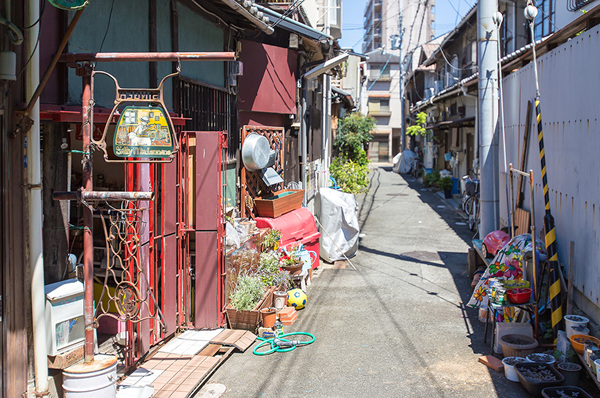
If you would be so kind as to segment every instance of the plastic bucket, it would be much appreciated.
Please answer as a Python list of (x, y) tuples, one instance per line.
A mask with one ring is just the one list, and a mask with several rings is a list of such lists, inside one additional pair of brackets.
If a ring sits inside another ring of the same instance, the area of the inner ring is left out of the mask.
[(509, 380), (515, 382), (519, 382), (519, 378), (514, 365), (517, 363), (527, 361), (521, 357), (507, 357), (502, 360), (504, 367), (505, 377)]
[(117, 381), (117, 371), (116, 373), (117, 362), (116, 357), (105, 355), (97, 355), (92, 363), (86, 364), (77, 364), (63, 370), (63, 389), (65, 398), (112, 398), (116, 397)]
[(589, 323), (589, 319), (583, 316), (573, 315), (564, 315), (565, 323), (565, 330), (568, 338), (575, 334), (585, 334), (578, 331), (575, 331), (571, 328), (574, 326), (578, 327), (581, 326), (585, 327)]

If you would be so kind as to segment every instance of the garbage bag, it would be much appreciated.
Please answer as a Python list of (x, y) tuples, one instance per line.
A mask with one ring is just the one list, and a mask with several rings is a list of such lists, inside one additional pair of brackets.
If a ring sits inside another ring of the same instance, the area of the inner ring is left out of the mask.
[(320, 188), (315, 200), (315, 210), (322, 229), (320, 241), (320, 255), (325, 261), (332, 262), (344, 259), (344, 255), (349, 258), (355, 255), (358, 248), (359, 233), (360, 233), (358, 221), (357, 206), (356, 200), (353, 194), (346, 193), (328, 188)]
[(418, 155), (414, 152), (410, 150), (406, 149), (401, 153), (401, 155), (397, 172), (401, 174), (406, 174), (411, 172), (416, 165), (418, 159)]

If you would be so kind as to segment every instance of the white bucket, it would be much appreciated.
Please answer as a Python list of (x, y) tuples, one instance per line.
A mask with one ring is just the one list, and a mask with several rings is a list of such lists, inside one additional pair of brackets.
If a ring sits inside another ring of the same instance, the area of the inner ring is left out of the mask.
[(116, 390), (117, 372), (116, 374), (117, 361), (116, 357), (105, 355), (96, 355), (93, 362), (88, 364), (83, 363), (74, 365), (64, 370), (63, 371), (63, 389), (65, 398), (112, 398), (116, 397)]
[(518, 363), (526, 362), (526, 359), (521, 357), (507, 357), (502, 360), (502, 362), (504, 366), (505, 377), (509, 380), (515, 382), (519, 382), (518, 374), (517, 373), (514, 365), (510, 365), (507, 361), (512, 360)]
[(571, 328), (574, 326), (585, 326), (589, 323), (589, 319), (585, 317), (577, 315), (564, 315), (565, 323), (565, 330), (568, 338), (575, 334), (586, 334), (581, 331), (575, 331)]

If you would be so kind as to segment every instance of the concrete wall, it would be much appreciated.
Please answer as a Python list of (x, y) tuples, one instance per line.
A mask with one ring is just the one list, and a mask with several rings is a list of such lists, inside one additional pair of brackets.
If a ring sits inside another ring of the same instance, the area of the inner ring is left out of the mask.
[[(555, 218), (559, 260), (567, 266), (569, 241), (575, 241), (575, 260), (574, 283), (577, 290), (576, 303), (597, 322), (600, 321), (600, 268), (598, 264), (600, 256), (600, 158), (597, 151), (600, 147), (599, 122), (600, 111), (597, 100), (600, 84), (597, 73), (600, 68), (600, 27), (596, 26), (539, 58), (538, 63), (540, 78), (541, 103), (547, 170), (552, 214)], [(530, 64), (503, 79), (504, 101), (506, 132), (506, 163), (519, 164), (524, 130), (527, 102), (535, 98), (535, 82), (533, 76), (533, 66)], [(532, 119), (532, 135), (529, 141), (528, 161), (525, 170), (533, 169), (536, 181), (535, 188), (536, 224), (539, 232), (542, 228), (544, 206), (535, 115)], [(503, 174), (500, 179), (500, 206), (501, 220), (505, 226), (508, 222), (508, 211), (505, 178)], [(504, 170), (504, 157), (500, 140), (500, 171)], [(529, 209), (529, 194), (527, 189), (524, 208)]]

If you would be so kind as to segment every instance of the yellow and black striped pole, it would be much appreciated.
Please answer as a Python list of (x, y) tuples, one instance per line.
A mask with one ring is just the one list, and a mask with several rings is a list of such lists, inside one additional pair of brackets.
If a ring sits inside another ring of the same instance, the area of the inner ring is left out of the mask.
[(561, 289), (556, 239), (554, 220), (550, 208), (550, 201), (546, 165), (543, 135), (540, 100), (539, 96), (536, 96), (535, 102), (536, 114), (536, 120), (538, 132), (538, 138), (541, 166), (545, 207), (544, 225), (546, 233), (545, 240), (548, 261), (549, 263), (549, 280), (550, 286), (549, 290), (551, 309), (552, 313), (551, 318), (554, 339), (556, 339), (563, 318), (562, 311)]
[[(554, 220), (551, 212), (549, 190), (547, 175), (545, 153), (543, 135), (543, 127), (541, 113), (539, 82), (538, 75), (535, 42), (534, 21), (538, 12), (537, 8), (533, 5), (532, 1), (528, 0), (528, 4), (525, 10), (524, 15), (529, 21), (530, 32), (532, 43), (533, 65), (536, 89), (535, 104), (541, 167), (545, 208), (544, 224), (546, 233), (545, 238), (546, 249), (549, 266), (549, 282), (550, 286), (549, 290), (551, 309), (551, 321), (554, 339), (556, 341), (559, 329), (562, 325), (562, 321), (563, 317), (562, 312), (561, 289), (555, 229)], [(535, 237), (532, 237), (533, 244), (535, 249)]]

